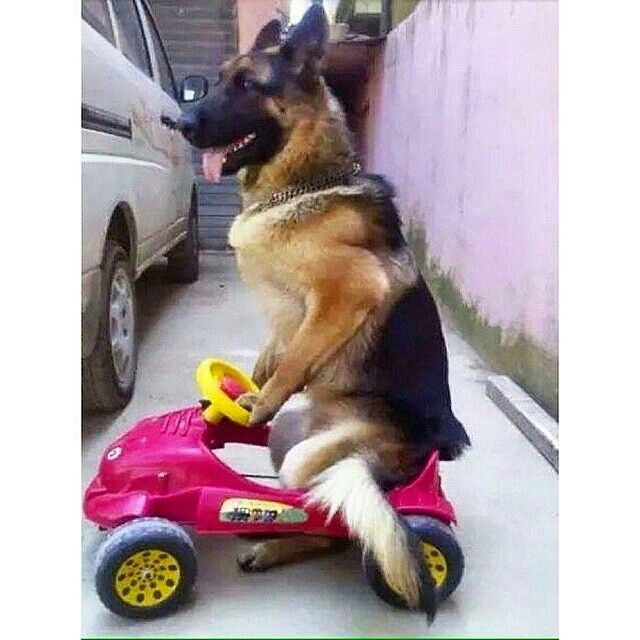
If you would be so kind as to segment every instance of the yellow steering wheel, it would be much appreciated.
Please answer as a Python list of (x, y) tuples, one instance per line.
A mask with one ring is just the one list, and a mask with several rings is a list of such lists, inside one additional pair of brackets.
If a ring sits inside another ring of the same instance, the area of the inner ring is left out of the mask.
[(250, 419), (250, 412), (241, 406), (221, 389), (223, 378), (228, 377), (232, 378), (242, 386), (245, 392), (257, 393), (259, 388), (248, 375), (233, 365), (225, 361), (217, 359), (207, 359), (200, 363), (196, 371), (196, 379), (202, 398), (210, 403), (203, 411), (203, 417), (208, 423), (216, 424), (225, 416), (234, 422), (243, 426), (247, 426)]

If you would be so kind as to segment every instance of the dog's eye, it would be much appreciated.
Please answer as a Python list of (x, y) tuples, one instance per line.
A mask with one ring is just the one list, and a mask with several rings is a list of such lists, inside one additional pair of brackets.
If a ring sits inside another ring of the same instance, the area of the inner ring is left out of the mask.
[(235, 82), (237, 87), (245, 91), (248, 91), (256, 87), (256, 85), (254, 81), (241, 74), (235, 77)]

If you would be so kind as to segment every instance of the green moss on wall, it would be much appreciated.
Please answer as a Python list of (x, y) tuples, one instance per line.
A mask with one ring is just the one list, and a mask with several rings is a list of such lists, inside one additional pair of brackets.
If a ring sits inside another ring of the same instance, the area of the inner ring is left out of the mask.
[(416, 262), (423, 273), (433, 294), (438, 300), (454, 326), (468, 342), (472, 345), (491, 368), (510, 377), (523, 388), (557, 420), (558, 414), (558, 357), (548, 352), (532, 338), (523, 332), (513, 333), (491, 324), (483, 316), (476, 304), (465, 299), (457, 286), (451, 273), (443, 270), (437, 261), (429, 255), (424, 224), (414, 220), (409, 223), (406, 229), (407, 240), (412, 249)]

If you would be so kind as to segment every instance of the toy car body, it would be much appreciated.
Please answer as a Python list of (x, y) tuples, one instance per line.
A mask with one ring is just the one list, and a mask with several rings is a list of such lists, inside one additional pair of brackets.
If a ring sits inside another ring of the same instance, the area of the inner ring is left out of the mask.
[[(250, 428), (239, 426), (225, 419), (213, 426), (204, 421), (200, 407), (190, 407), (159, 416), (144, 419), (110, 445), (100, 463), (99, 471), (85, 493), (84, 510), (88, 519), (109, 530), (138, 517), (161, 517), (185, 525), (193, 525), (198, 533), (222, 534), (301, 533), (335, 536), (347, 536), (348, 532), (338, 516), (327, 522), (325, 512), (305, 504), (305, 492), (269, 487), (255, 482), (238, 474), (212, 452), (228, 443), (241, 443), (266, 446), (269, 429), (267, 425)], [(448, 524), (455, 520), (454, 509), (443, 494), (438, 479), (438, 453), (433, 452), (421, 474), (409, 485), (394, 489), (388, 495), (388, 500), (401, 515), (428, 515)]]
[[(247, 378), (229, 365), (212, 360), (204, 362), (198, 373), (206, 376), (205, 384), (199, 379), (200, 385), (218, 406), (192, 406), (142, 420), (109, 445), (101, 460), (98, 471), (84, 494), (84, 514), (101, 528), (117, 530), (105, 542), (99, 554), (96, 582), (99, 594), (106, 606), (120, 615), (142, 617), (160, 614), (176, 606), (185, 596), (187, 584), (195, 579), (195, 554), (192, 543), (178, 525), (192, 525), (197, 533), (237, 535), (274, 535), (309, 534), (347, 538), (350, 534), (338, 514), (329, 520), (322, 508), (307, 504), (304, 491), (265, 486), (240, 475), (213, 453), (230, 442), (267, 446), (270, 426), (266, 425), (247, 427), (241, 424), (249, 418), (238, 405), (225, 407), (252, 384)], [(412, 482), (387, 493), (388, 501), (424, 541), (425, 560), (430, 568), (429, 553), (441, 564), (442, 576), (434, 573), (435, 584), (449, 576), (446, 595), (455, 589), (462, 575), (463, 558), (448, 525), (456, 522), (454, 510), (441, 489), (438, 451), (430, 453), (422, 471)], [(367, 577), (378, 594), (390, 603), (403, 606), (397, 597), (381, 579), (370, 557), (365, 564)], [(180, 577), (163, 573), (167, 554)], [(209, 365), (220, 374), (214, 379), (210, 376)], [(126, 528), (141, 525), (128, 534)], [(234, 410), (234, 421), (226, 416)], [(231, 371), (234, 378), (222, 374)]]

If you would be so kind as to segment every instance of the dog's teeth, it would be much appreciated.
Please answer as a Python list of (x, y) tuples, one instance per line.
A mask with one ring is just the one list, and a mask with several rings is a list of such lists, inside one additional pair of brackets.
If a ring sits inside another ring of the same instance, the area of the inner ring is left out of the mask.
[(227, 149), (228, 153), (232, 153), (236, 152), (244, 147), (257, 137), (255, 133), (250, 133), (243, 138), (236, 141), (230, 144)]

